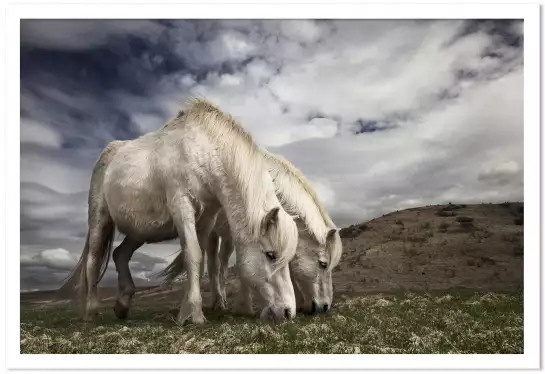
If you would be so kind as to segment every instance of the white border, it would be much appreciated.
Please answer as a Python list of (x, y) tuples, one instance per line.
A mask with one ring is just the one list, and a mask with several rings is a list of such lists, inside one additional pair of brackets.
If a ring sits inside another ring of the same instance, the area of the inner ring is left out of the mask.
[(524, 275), (524, 355), (275, 355), (264, 360), (257, 355), (214, 355), (212, 360), (199, 355), (101, 355), (20, 355), (20, 333), (19, 282), (11, 282), (7, 295), (7, 349), (8, 369), (178, 369), (182, 368), (205, 369), (288, 369), (346, 369), (363, 368), (392, 369), (439, 368), (460, 369), (471, 368), (482, 369), (539, 368), (540, 338), (539, 302), (540, 298), (540, 260), (539, 169), (540, 162), (539, 101), (539, 4), (481, 4), (314, 4), (310, 5), (296, 4), (133, 4), (129, 6), (121, 4), (19, 4), (8, 4), (6, 43), (7, 113), (5, 157), (11, 161), (6, 167), (6, 210), (12, 218), (8, 220), (6, 215), (6, 249), (6, 279), (19, 279), (19, 270), (20, 225), (19, 218), (20, 172), (19, 126), (20, 114), (20, 18), (117, 18), (121, 19), (154, 18), (234, 18), (243, 19), (310, 18), (345, 19), (368, 18), (407, 19), (524, 18), (524, 101), (525, 137), (524, 141), (525, 163), (525, 244)]

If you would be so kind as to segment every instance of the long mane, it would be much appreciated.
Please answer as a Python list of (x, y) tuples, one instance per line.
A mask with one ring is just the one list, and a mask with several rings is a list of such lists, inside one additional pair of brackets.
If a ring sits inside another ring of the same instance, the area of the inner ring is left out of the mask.
[[(308, 180), (301, 171), (285, 158), (280, 155), (271, 153), (262, 147), (261, 152), (269, 163), (269, 171), (273, 179), (276, 189), (276, 194), (287, 211), (291, 214), (298, 215), (309, 231), (319, 244), (324, 245), (329, 252), (330, 260), (329, 266), (336, 266), (340, 259), (342, 252), (342, 244), (337, 227), (326, 211), (314, 189)], [(333, 237), (328, 238), (327, 235), (331, 229), (337, 230)]]
[[(286, 202), (290, 206), (297, 208), (297, 214), (302, 216), (304, 223), (313, 231), (323, 231), (319, 222), (315, 222), (310, 215), (309, 209), (314, 211), (314, 207), (304, 206), (309, 203), (303, 200), (306, 194), (311, 200), (323, 221), (326, 227), (325, 230), (328, 228), (337, 228), (329, 216), (309, 181), (298, 168), (285, 158), (278, 154), (274, 154), (261, 147), (260, 151), (264, 154), (266, 159), (275, 167), (273, 171), (273, 180), (279, 182), (275, 184), (277, 187), (277, 192)], [(298, 194), (290, 193), (294, 187)], [(315, 226), (317, 230), (312, 230)]]
[[(243, 201), (244, 214), (240, 214), (240, 218), (244, 218), (253, 238), (260, 238), (262, 221), (267, 210), (274, 208), (270, 204), (271, 199), (276, 200), (275, 207), (280, 204), (274, 192), (274, 186), (268, 172), (267, 165), (252, 137), (232, 116), (224, 112), (218, 107), (205, 99), (192, 97), (188, 101), (185, 109), (162, 128), (170, 128), (178, 126), (193, 125), (199, 126), (216, 146), (224, 168), (229, 170)], [(279, 252), (278, 263), (283, 263), (286, 257), (291, 257), (291, 253), (285, 253), (284, 249), (291, 247), (288, 243), (296, 239), (297, 232), (287, 226), (291, 223), (288, 216), (284, 213), (278, 221), (278, 229), (273, 239)]]
[(334, 242), (327, 244), (327, 235), (330, 230), (337, 228), (324, 208), (311, 184), (299, 169), (281, 155), (273, 154), (262, 148), (259, 150), (269, 162), (269, 170), (273, 178), (276, 189), (276, 193), (282, 204), (289, 213), (299, 216), (304, 223), (308, 230), (318, 243), (327, 247), (330, 253), (331, 262), (336, 263), (340, 258), (342, 247), (338, 233), (335, 234)]

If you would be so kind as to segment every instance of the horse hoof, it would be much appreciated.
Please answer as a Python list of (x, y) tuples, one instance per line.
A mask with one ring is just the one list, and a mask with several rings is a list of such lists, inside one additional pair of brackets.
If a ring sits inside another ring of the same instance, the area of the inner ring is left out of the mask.
[(129, 308), (122, 305), (121, 303), (117, 302), (116, 303), (113, 309), (115, 314), (118, 319), (127, 319), (129, 311)]
[(186, 316), (185, 317), (181, 311), (179, 315), (178, 316), (177, 322), (179, 326), (183, 326), (190, 323), (197, 325), (201, 325), (205, 323), (206, 319), (203, 314), (202, 312), (203, 311), (199, 312), (192, 313)]
[(199, 313), (199, 314), (192, 316), (192, 323), (196, 325), (203, 325), (206, 321), (206, 319), (202, 313)]

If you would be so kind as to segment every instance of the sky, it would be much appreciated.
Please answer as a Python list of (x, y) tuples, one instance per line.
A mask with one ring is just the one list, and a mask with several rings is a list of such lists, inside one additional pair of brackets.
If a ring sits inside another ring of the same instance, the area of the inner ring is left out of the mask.
[[(431, 204), (523, 201), (523, 22), (515, 20), (49, 20), (21, 20), (21, 290), (57, 288), (76, 263), (83, 249), (87, 228), (87, 196), (92, 168), (105, 144), (116, 139), (132, 139), (158, 128), (178, 111), (190, 94), (208, 98), (234, 117), (250, 132), (257, 144), (286, 157), (307, 176), (334, 222), (340, 227), (362, 222), (392, 211)], [(156, 282), (154, 274), (166, 266), (180, 248), (177, 241), (142, 246), (134, 255), (130, 266), (137, 286)], [(116, 275), (112, 260), (102, 284), (116, 285)], [(124, 237), (117, 233), (115, 245)]]

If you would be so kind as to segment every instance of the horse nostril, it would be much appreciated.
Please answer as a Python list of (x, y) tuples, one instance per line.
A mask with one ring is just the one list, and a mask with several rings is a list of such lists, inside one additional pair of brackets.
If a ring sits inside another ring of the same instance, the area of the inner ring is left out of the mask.
[(317, 313), (316, 312), (318, 308), (317, 307), (317, 303), (314, 301), (312, 301), (312, 307), (311, 314)]
[(284, 316), (286, 319), (290, 319), (291, 315), (291, 312), (289, 308), (285, 308), (284, 311)]
[(328, 304), (324, 304), (323, 307), (323, 312), (327, 312), (328, 308)]

